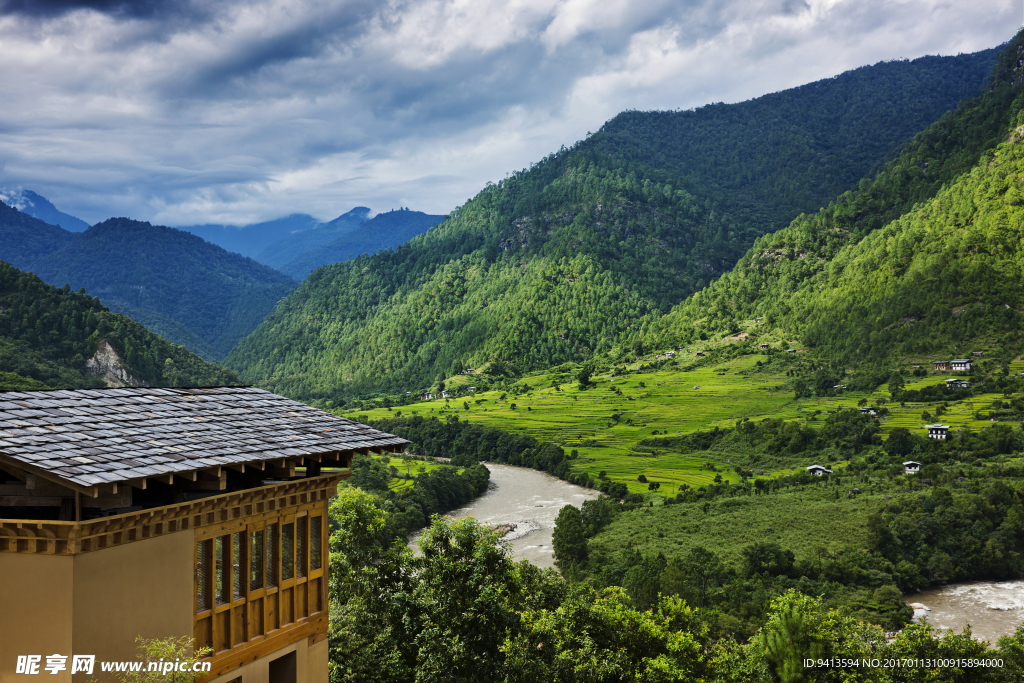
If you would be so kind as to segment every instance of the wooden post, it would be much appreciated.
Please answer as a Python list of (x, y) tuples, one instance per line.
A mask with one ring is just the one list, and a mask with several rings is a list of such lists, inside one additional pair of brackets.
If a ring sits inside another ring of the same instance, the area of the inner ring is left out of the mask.
[(75, 523), (81, 523), (81, 507), (80, 492), (76, 491), (75, 494)]

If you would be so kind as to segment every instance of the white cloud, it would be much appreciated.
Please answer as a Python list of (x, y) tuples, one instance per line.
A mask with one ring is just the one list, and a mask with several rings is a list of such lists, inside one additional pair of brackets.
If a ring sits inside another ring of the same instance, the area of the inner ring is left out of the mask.
[(686, 108), (717, 101), (739, 101), (886, 59), (976, 51), (1010, 38), (1021, 8), (1006, 0), (979, 0), (969, 5), (923, 0), (766, 0), (751, 2), (599, 0), (412, 0), (391, 2), (294, 0), (177, 4), (132, 16), (89, 9), (0, 15), (0, 89), (0, 186), (20, 186), (38, 191), (63, 209), (92, 221), (119, 214), (170, 224), (258, 221), (301, 210), (328, 219), (360, 203), (381, 211), (399, 205), (442, 214), (466, 200), (484, 185), (581, 138), (622, 109)]

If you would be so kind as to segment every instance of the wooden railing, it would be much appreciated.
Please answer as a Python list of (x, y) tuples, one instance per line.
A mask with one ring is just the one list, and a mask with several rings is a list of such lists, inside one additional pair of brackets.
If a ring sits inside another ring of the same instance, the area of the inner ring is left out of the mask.
[(80, 522), (9, 519), (0, 519), (0, 552), (69, 555), (84, 553), (186, 530), (198, 530), (219, 525), (223, 528), (233, 527), (238, 520), (328, 499), (334, 496), (339, 481), (349, 475), (345, 472), (329, 474), (204, 498), (197, 500)]

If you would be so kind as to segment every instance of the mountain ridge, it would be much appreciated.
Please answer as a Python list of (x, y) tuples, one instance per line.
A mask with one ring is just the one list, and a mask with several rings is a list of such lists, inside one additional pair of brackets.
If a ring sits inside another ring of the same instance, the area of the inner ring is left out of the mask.
[[(694, 119), (692, 115), (628, 112), (634, 133), (625, 140), (612, 124), (570, 149), (563, 149), (496, 184), (490, 184), (435, 229), (392, 251), (319, 268), (231, 353), (226, 362), (249, 380), (293, 396), (311, 397), (382, 391), (413, 391), (463, 369), (498, 360), (515, 371), (581, 361), (609, 351), (631, 334), (641, 333), (679, 302), (731, 268), (757, 237), (772, 229), (771, 213), (789, 209), (778, 199), (768, 212), (740, 220), (720, 208), (714, 197), (695, 195), (682, 188), (693, 182), (676, 171), (652, 167), (642, 151), (678, 131), (677, 122)], [(881, 64), (819, 83), (815, 95), (857, 111), (845, 120), (844, 135), (806, 135), (835, 145), (819, 151), (856, 161), (865, 171), (884, 162), (914, 133), (921, 116), (932, 122), (964, 97), (980, 90), (995, 58), (994, 50), (975, 55)], [(723, 163), (723, 174), (748, 190), (748, 200), (756, 202), (759, 190), (747, 181), (775, 167), (771, 135), (743, 137), (753, 151), (743, 164)], [(919, 108), (894, 119), (908, 128), (872, 137), (879, 116), (892, 111), (893, 103)], [(792, 178), (775, 175), (780, 187), (809, 182), (804, 157), (791, 158)], [(946, 90), (940, 107), (935, 98), (907, 99), (904, 84), (912, 92)], [(756, 112), (771, 101), (760, 98), (721, 111)], [(837, 195), (812, 183), (814, 210)], [(788, 114), (767, 117), (790, 132), (794, 122)], [(963, 79), (948, 79), (946, 69), (973, 76)], [(729, 141), (713, 142), (711, 150), (728, 149)], [(679, 147), (690, 133), (668, 141)]]

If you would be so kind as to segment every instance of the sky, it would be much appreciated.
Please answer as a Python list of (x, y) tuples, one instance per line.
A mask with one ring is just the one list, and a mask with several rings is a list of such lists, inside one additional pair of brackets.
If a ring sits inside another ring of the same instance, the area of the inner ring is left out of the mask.
[(483, 186), (580, 139), (622, 110), (687, 109), (713, 102), (738, 102), (885, 60), (974, 52), (1010, 40), (1024, 15), (1021, 0), (350, 0), (193, 1), (189, 0), (0, 0), (0, 188), (36, 190), (63, 210), (93, 223), (111, 216), (127, 216), (169, 226), (203, 223), (243, 224), (304, 212), (326, 221), (360, 204), (377, 212), (402, 207), (444, 215), (476, 194)]

